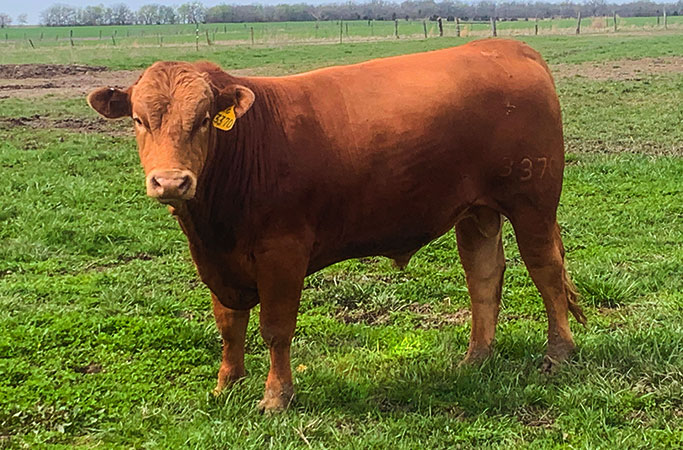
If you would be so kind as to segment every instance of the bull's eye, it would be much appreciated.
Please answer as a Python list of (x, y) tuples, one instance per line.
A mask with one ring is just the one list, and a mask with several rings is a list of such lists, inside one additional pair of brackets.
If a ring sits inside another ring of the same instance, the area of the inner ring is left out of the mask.
[(138, 125), (142, 126), (143, 124), (142, 120), (138, 117), (133, 117), (133, 119), (136, 125)]
[(207, 116), (202, 120), (201, 125), (202, 127), (206, 127), (208, 126), (210, 122), (210, 118)]

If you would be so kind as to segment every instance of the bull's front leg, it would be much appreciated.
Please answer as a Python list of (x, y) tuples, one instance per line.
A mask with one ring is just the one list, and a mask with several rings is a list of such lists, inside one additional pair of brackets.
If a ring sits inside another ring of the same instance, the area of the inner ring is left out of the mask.
[(246, 331), (249, 319), (250, 309), (240, 310), (229, 308), (223, 305), (216, 296), (212, 293), (213, 308), (216, 324), (221, 335), (223, 343), (222, 360), (221, 366), (219, 370), (217, 384), (213, 394), (219, 395), (223, 389), (230, 386), (236, 381), (246, 375), (244, 362)]
[(262, 253), (257, 256), (257, 283), (260, 300), (260, 332), (269, 349), (271, 364), (266, 383), (264, 396), (259, 405), (260, 410), (270, 412), (286, 409), (292, 400), (294, 393), (290, 361), (290, 348), (295, 328), (302, 288), (308, 265), (308, 257), (303, 246), (291, 242), (286, 245), (278, 245)]

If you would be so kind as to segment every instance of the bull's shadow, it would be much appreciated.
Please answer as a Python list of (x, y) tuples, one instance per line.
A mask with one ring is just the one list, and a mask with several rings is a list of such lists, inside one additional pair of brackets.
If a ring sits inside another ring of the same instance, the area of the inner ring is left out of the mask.
[[(443, 347), (444, 353), (419, 355), (397, 361), (392, 360), (369, 369), (375, 371), (367, 377), (352, 377), (331, 369), (320, 369), (296, 377), (297, 397), (292, 408), (308, 412), (336, 410), (353, 414), (392, 413), (447, 414), (465, 418), (480, 415), (513, 415), (523, 420), (528, 411), (562, 408), (566, 403), (588, 401), (584, 394), (593, 377), (608, 374), (621, 380), (636, 379), (651, 373), (657, 362), (655, 355), (661, 352), (662, 342), (654, 336), (635, 336), (631, 339), (622, 335), (617, 337), (607, 329), (581, 331), (577, 333), (578, 350), (571, 360), (560, 366), (551, 375), (540, 371), (545, 344), (540, 326), (526, 336), (519, 332), (509, 336), (502, 333), (494, 355), (479, 366), (459, 366), (466, 348), (453, 340)], [(675, 347), (673, 340), (666, 345)], [(573, 389), (578, 395), (571, 395)]]

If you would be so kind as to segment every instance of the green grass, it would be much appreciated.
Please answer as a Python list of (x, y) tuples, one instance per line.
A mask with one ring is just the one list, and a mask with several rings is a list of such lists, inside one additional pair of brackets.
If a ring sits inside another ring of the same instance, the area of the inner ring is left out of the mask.
[[(88, 45), (89, 41), (110, 40), (112, 35), (117, 39), (130, 41), (158, 43), (157, 36), (164, 36), (165, 41), (195, 43), (195, 24), (175, 24), (168, 25), (89, 26), (57, 27), (33, 26), (11, 27), (0, 31), (0, 40), (11, 41), (25, 41), (29, 38), (39, 45), (70, 45), (70, 36), (80, 45)], [(205, 33), (208, 32), (211, 40), (226, 41), (250, 41), (250, 28), (254, 29), (255, 39), (261, 40), (326, 39), (338, 39), (340, 30), (339, 21), (321, 21), (315, 22), (228, 23), (211, 23), (199, 25), (200, 39), (205, 40)], [(395, 25), (393, 20), (367, 22), (363, 20), (356, 21), (344, 21), (341, 28), (344, 35), (351, 38), (384, 37), (394, 36)], [(623, 30), (663, 30), (663, 20), (658, 27), (656, 17), (618, 17), (618, 25)], [(576, 26), (576, 19), (540, 19), (538, 23), (540, 33), (554, 33), (561, 31), (573, 30)], [(497, 23), (497, 29), (503, 33), (533, 33), (536, 22), (532, 18), (528, 20), (506, 21)], [(589, 17), (582, 20), (583, 32), (601, 32), (613, 30), (613, 18)], [(424, 31), (422, 20), (407, 20), (399, 19), (399, 35), (423, 35)], [(463, 21), (461, 25), (461, 32), (486, 32), (490, 30), (490, 24), (482, 22), (470, 23)], [(668, 26), (675, 29), (683, 25), (683, 16), (668, 16)], [(455, 36), (455, 23), (443, 20), (444, 34)], [(429, 35), (438, 35), (437, 22), (426, 20)]]
[[(102, 65), (114, 69), (143, 68), (160, 59), (193, 61), (207, 59), (218, 63), (227, 70), (247, 68), (257, 69), (260, 73), (273, 74), (295, 73), (320, 67), (338, 64), (348, 64), (378, 57), (433, 50), (459, 45), (474, 39), (466, 38), (445, 37), (441, 38), (410, 40), (385, 40), (374, 42), (359, 42), (340, 44), (327, 43), (313, 45), (309, 44), (271, 45), (252, 47), (245, 45), (228, 45), (200, 46), (199, 51), (187, 46), (166, 47), (121, 45), (98, 48), (76, 46), (69, 47), (26, 49), (20, 46), (10, 46), (0, 53), (0, 64), (39, 63), (50, 63)], [(550, 64), (563, 62), (573, 64), (591, 61), (604, 61), (681, 55), (680, 44), (681, 34), (670, 33), (651, 35), (520, 36), (515, 36), (540, 51)]]
[[(579, 349), (575, 359), (550, 377), (538, 371), (545, 344), (545, 315), (540, 298), (525, 270), (508, 223), (503, 230), (507, 269), (495, 357), (478, 368), (457, 368), (469, 340), (468, 298), (452, 232), (419, 251), (405, 271), (397, 271), (382, 257), (342, 262), (307, 278), (293, 349), (297, 401), (288, 412), (271, 417), (256, 413), (268, 366), (267, 351), (258, 333), (256, 312), (249, 325), (246, 364), (250, 377), (218, 399), (210, 394), (220, 362), (220, 341), (213, 322), (207, 289), (197, 280), (184, 237), (165, 209), (146, 197), (133, 137), (14, 126), (0, 121), (0, 418), (0, 446), (74, 445), (111, 447), (282, 448), (424, 448), (480, 447), (673, 448), (683, 440), (683, 246), (683, 156), (681, 128), (681, 73), (621, 82), (575, 78), (558, 80), (569, 152), (560, 215), (570, 271), (582, 295), (589, 322), (585, 329), (572, 323)], [(203, 55), (231, 67), (257, 67), (261, 59), (265, 71), (293, 70), (419, 50), (433, 42), (355, 44), (347, 55), (341, 45), (227, 50), (236, 53)], [(603, 60), (603, 50), (619, 38), (616, 54), (638, 58), (658, 51), (681, 56), (668, 36), (577, 38), (538, 38), (529, 42), (556, 63)], [(0, 99), (0, 112), (4, 118), (39, 114), (47, 119), (96, 117), (82, 99), (49, 98), (36, 100)], [(152, 54), (120, 55), (111, 63), (118, 67), (141, 67), (151, 60)]]

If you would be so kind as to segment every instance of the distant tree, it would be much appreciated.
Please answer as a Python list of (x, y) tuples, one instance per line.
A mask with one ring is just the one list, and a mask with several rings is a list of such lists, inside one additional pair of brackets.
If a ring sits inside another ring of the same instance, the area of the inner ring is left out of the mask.
[(41, 12), (41, 21), (44, 25), (51, 26), (61, 26), (78, 25), (78, 11), (74, 8), (70, 6), (62, 4), (56, 4)]
[(161, 23), (168, 24), (175, 24), (177, 20), (176, 12), (173, 7), (167, 6), (159, 6), (159, 16)]
[(111, 25), (124, 25), (131, 24), (133, 21), (134, 15), (130, 8), (126, 5), (122, 3), (111, 6)]
[(19, 25), (26, 25), (28, 22), (28, 16), (26, 13), (22, 13), (17, 16), (17, 21)]
[(220, 4), (207, 9), (206, 14), (206, 21), (209, 22), (219, 23), (226, 22), (238, 22), (239, 20), (236, 15), (236, 10), (232, 6), (224, 4)]
[(199, 1), (195, 1), (190, 3), (185, 3), (179, 6), (177, 10), (177, 14), (179, 18), (182, 23), (201, 23), (205, 22), (206, 9)]
[(105, 23), (105, 8), (101, 5), (96, 6), (88, 6), (82, 9), (80, 13), (80, 18), (79, 23), (82, 25), (101, 25)]
[(146, 24), (148, 25), (153, 24), (157, 24), (161, 23), (160, 12), (160, 5), (154, 4), (147, 4), (149, 5), (144, 5), (139, 8), (136, 14), (138, 23)]
[(12, 19), (8, 14), (4, 13), (0, 13), (0, 28), (4, 28), (8, 26), (12, 23)]

